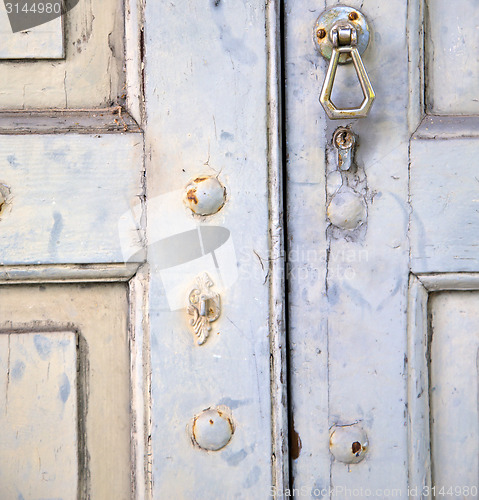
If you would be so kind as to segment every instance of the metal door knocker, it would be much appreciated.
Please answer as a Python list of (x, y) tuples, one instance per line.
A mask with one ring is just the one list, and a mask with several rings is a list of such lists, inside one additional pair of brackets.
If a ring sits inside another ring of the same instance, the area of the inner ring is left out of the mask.
[[(369, 26), (363, 14), (358, 10), (345, 6), (340, 5), (323, 12), (317, 20), (313, 32), (313, 36), (316, 48), (330, 62), (320, 96), (320, 101), (330, 119), (357, 118), (367, 117), (375, 98), (375, 94), (362, 60), (361, 55), (367, 48), (369, 41)], [(338, 65), (350, 63), (352, 61), (354, 65), (364, 97), (363, 101), (359, 108), (338, 109), (332, 101), (331, 96)]]

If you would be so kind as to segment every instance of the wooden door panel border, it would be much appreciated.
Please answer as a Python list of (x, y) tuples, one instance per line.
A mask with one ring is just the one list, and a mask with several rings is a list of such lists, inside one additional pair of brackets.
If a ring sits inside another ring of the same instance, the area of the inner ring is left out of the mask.
[(426, 115), (413, 135), (413, 140), (430, 140), (469, 139), (479, 137), (479, 116), (448, 116)]
[(22, 135), (75, 134), (141, 134), (142, 130), (137, 122), (130, 114), (119, 106), (114, 107), (76, 110), (63, 110), (51, 109), (26, 111), (22, 110), (0, 111), (0, 135)]
[(271, 369), (272, 453), (272, 485), (274, 485), (274, 497), (289, 487), (290, 476), (288, 426), (287, 351), (285, 292), (285, 252), (284, 248), (283, 187), (282, 133), (281, 110), (281, 55), (280, 51), (281, 39), (280, 4), (276, 1), (272, 1), (267, 4), (266, 12), (267, 20), (266, 26), (268, 77), (268, 133), (269, 223), (270, 245), (269, 265), (270, 287), (269, 314)]
[(19, 284), (52, 283), (100, 282), (121, 282), (130, 281), (137, 273), (142, 263), (113, 263), (111, 264), (64, 264), (42, 265), (18, 265), (0, 266), (0, 284)]
[(446, 291), (468, 291), (479, 290), (479, 273), (432, 273), (428, 274), (410, 274), (409, 285), (407, 319), (408, 330), (407, 351), (408, 402), (407, 406), (408, 428), (408, 467), (409, 489), (417, 488), (417, 492), (431, 487), (430, 415), (429, 409), (428, 340), (429, 333), (428, 316), (428, 302), (430, 293)]
[(129, 313), (130, 378), (131, 416), (130, 442), (131, 448), (131, 498), (150, 498), (151, 480), (149, 472), (151, 468), (151, 453), (148, 448), (150, 429), (150, 405), (148, 401), (150, 378), (149, 345), (148, 332), (148, 316), (143, 313), (147, 310), (149, 269), (141, 263), (114, 264), (68, 264), (0, 266), (0, 285), (51, 284), (94, 283), (128, 283)]

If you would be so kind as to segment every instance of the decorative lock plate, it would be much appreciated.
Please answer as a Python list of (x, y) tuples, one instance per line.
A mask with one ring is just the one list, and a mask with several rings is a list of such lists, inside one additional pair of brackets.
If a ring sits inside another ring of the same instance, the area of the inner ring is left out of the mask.
[(214, 284), (208, 274), (204, 273), (196, 278), (196, 286), (190, 291), (189, 298), (188, 314), (193, 317), (190, 320), (190, 324), (197, 339), (197, 344), (201, 345), (205, 343), (212, 328), (211, 323), (217, 320), (221, 313), (221, 306), (220, 295), (211, 289)]

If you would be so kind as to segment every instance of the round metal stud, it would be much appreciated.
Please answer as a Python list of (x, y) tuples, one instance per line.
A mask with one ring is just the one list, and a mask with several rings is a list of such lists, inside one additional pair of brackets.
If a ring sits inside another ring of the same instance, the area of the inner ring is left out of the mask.
[(367, 221), (367, 207), (363, 196), (352, 189), (348, 187), (342, 187), (332, 198), (327, 210), (327, 215), (331, 223), (335, 226), (345, 230), (354, 230)]
[(226, 201), (226, 189), (215, 176), (200, 176), (191, 181), (185, 189), (184, 200), (187, 207), (196, 215), (207, 216), (217, 213), (224, 205)]
[(204, 450), (213, 451), (217, 451), (225, 447), (230, 441), (234, 433), (234, 424), (231, 415), (231, 411), (224, 406), (219, 408), (210, 408), (205, 410), (199, 415), (194, 418), (192, 428), (192, 437), (195, 444)]
[(369, 445), (368, 438), (364, 430), (356, 424), (352, 425), (346, 426), (336, 426), (334, 427), (330, 437), (330, 450), (336, 460), (348, 464), (355, 464), (361, 462), (365, 456)]
[[(350, 7), (344, 6), (337, 6), (323, 12), (318, 18), (313, 30), (313, 38), (316, 48), (326, 59), (330, 60), (332, 52), (334, 31), (333, 28), (348, 25), (354, 27), (357, 34), (357, 48), (360, 54), (364, 52), (368, 45), (370, 36), (368, 24), (363, 14), (359, 11)], [(351, 62), (352, 58), (350, 53), (344, 53), (339, 56), (339, 63), (343, 64)]]

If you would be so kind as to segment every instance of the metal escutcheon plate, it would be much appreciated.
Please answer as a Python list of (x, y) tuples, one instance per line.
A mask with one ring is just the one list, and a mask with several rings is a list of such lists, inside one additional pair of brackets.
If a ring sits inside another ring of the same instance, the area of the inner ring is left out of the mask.
[[(317, 20), (313, 30), (313, 39), (316, 47), (323, 57), (329, 60), (331, 57), (332, 49), (331, 30), (335, 25), (342, 24), (348, 24), (356, 28), (357, 34), (357, 48), (360, 54), (364, 52), (368, 45), (370, 36), (368, 24), (363, 14), (358, 10), (347, 6), (339, 5), (323, 12)], [(350, 53), (340, 54), (339, 61), (341, 65), (352, 61)]]

